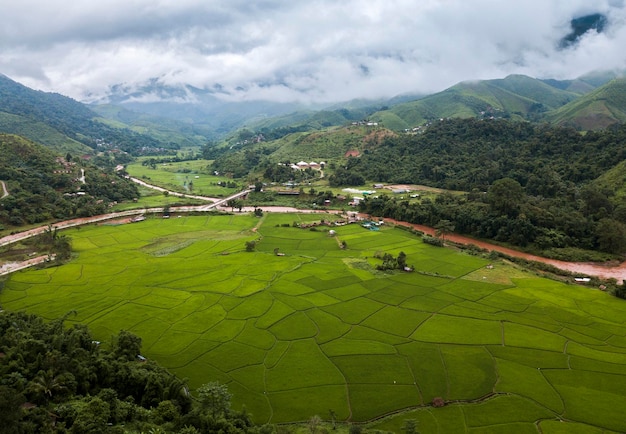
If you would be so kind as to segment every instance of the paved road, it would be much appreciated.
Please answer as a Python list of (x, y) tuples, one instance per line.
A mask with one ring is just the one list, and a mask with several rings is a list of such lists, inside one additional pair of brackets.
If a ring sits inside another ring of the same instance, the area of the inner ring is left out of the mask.
[[(570, 272), (596, 276), (607, 279), (614, 278), (619, 282), (626, 280), (626, 262), (612, 266), (604, 264), (569, 262), (559, 261), (528, 254), (486, 242), (455, 234), (449, 234), (446, 239), (463, 244), (473, 244), (486, 249), (502, 252), (512, 256), (545, 263)], [(69, 220), (51, 225), (55, 228), (62, 229), (97, 222), (139, 215), (145, 213), (158, 213), (163, 212), (163, 208), (153, 208), (149, 209), (139, 209), (113, 213), (85, 218)], [(201, 196), (194, 197), (213, 202), (211, 204), (198, 206), (172, 207), (171, 212), (200, 212), (214, 210), (228, 210), (226, 204), (229, 200), (239, 198), (248, 194), (252, 190), (244, 190), (223, 199), (209, 198)], [(9, 244), (40, 234), (48, 229), (48, 225), (0, 238), (0, 247)], [(341, 211), (304, 210), (288, 207), (273, 207), (260, 207), (267, 212), (282, 212), (321, 213), (327, 212), (340, 213)], [(424, 226), (392, 221), (398, 224), (410, 225), (426, 233), (434, 234), (434, 229)], [(151, 186), (140, 180), (134, 180), (139, 183), (158, 190), (166, 191), (159, 187)], [(245, 207), (242, 212), (252, 212), (255, 208)], [(180, 193), (170, 192), (170, 194), (181, 195)], [(190, 198), (195, 196), (184, 195)], [(384, 219), (391, 222), (391, 219)]]

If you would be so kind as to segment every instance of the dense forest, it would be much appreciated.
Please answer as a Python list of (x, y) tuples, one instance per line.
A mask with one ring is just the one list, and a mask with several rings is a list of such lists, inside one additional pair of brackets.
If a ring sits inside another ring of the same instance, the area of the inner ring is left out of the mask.
[(350, 185), (356, 180), (374, 180), (378, 182), (420, 184), (468, 192), (463, 195), (443, 194), (434, 201), (409, 202), (398, 198), (382, 196), (365, 200), (361, 205), (361, 212), (435, 226), (439, 220), (450, 220), (458, 232), (509, 243), (523, 247), (530, 245), (545, 250), (573, 247), (623, 254), (626, 248), (626, 200), (619, 194), (617, 186), (600, 186), (595, 180), (626, 158), (626, 127), (581, 134), (572, 129), (501, 120), (456, 119), (437, 122), (420, 135), (407, 135), (387, 138), (382, 145), (366, 149), (361, 158), (352, 158), (330, 178), (331, 186)]
[(192, 395), (184, 383), (156, 363), (141, 356), (141, 338), (123, 330), (107, 344), (94, 341), (85, 325), (66, 326), (64, 322), (73, 312), (62, 318), (47, 322), (38, 316), (0, 311), (0, 432), (7, 434), (76, 433), (127, 433), (152, 432), (202, 433), (217, 432), (240, 433), (271, 433), (275, 429), (271, 426), (254, 427), (246, 411), (240, 412), (230, 409), (230, 395), (226, 387), (218, 383), (204, 384)]
[[(0, 134), (0, 180), (5, 183), (9, 195), (0, 200), (0, 231), (3, 225), (17, 226), (54, 220), (95, 215), (107, 212), (109, 203), (136, 198), (139, 194), (135, 184), (115, 174), (112, 169), (104, 170), (88, 162), (77, 161), (70, 155), (59, 157), (44, 147), (17, 136)], [(81, 169), (85, 170), (85, 183), (79, 180)]]

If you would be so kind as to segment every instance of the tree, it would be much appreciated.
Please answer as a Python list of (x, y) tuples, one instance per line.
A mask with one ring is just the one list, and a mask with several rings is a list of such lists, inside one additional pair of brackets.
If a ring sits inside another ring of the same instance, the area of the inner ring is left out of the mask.
[(406, 266), (406, 254), (402, 251), (400, 252), (399, 253), (397, 259), (397, 264), (399, 269), (404, 269)]
[(520, 206), (524, 197), (524, 190), (518, 181), (510, 178), (503, 178), (494, 182), (488, 192), (487, 197), (488, 202), (494, 211), (507, 215), (511, 217), (517, 215)]
[(227, 204), (228, 207), (231, 207), (231, 212), (235, 212), (234, 211), (235, 208), (239, 208), (241, 210), (242, 205), (243, 206), (240, 200), (236, 199), (232, 198), (234, 199), (229, 199), (226, 204)]
[(247, 252), (253, 252), (255, 249), (256, 245), (256, 241), (247, 241), (245, 244), (245, 248)]
[(228, 391), (227, 386), (219, 383), (220, 382), (209, 382), (197, 389), (198, 394), (198, 398), (202, 411), (211, 415), (214, 419), (221, 415), (224, 416), (228, 415), (230, 408), (230, 401), (232, 396)]
[(12, 389), (6, 386), (2, 385), (0, 387), (0, 427), (2, 427), (1, 432), (8, 434), (16, 434), (20, 432), (18, 424), (22, 413), (20, 407), (20, 405), (24, 403), (24, 399), (23, 395), (17, 393)]
[(406, 419), (402, 429), (405, 433), (406, 434), (420, 434), (417, 430), (417, 421), (414, 419)]
[(603, 251), (611, 253), (624, 253), (626, 250), (626, 225), (613, 219), (603, 218), (597, 224), (595, 232), (598, 239), (599, 248)]
[(94, 397), (90, 398), (84, 398), (90, 400), (84, 405), (80, 406), (77, 416), (70, 432), (78, 434), (89, 433), (98, 434), (108, 432), (107, 422), (110, 416), (110, 409), (108, 404), (98, 397)]
[(43, 399), (43, 401), (47, 403), (57, 392), (60, 392), (66, 389), (65, 385), (63, 383), (63, 378), (59, 375), (55, 375), (53, 371), (50, 369), (46, 371), (40, 371), (36, 377), (28, 384), (28, 389)]
[(139, 354), (140, 356), (142, 342), (141, 338), (126, 330), (121, 330), (114, 343), (113, 351), (115, 356), (119, 358), (123, 358), (127, 360), (135, 360)]
[(445, 241), (445, 236), (450, 233), (454, 231), (455, 227), (455, 226), (450, 220), (444, 219), (442, 220), (441, 220), (434, 226), (435, 230), (435, 236), (440, 237)]

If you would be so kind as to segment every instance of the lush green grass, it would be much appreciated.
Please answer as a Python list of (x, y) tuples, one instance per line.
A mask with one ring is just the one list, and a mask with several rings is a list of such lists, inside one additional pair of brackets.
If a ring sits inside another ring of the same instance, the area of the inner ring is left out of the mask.
[[(167, 220), (152, 218), (138, 224), (89, 226), (63, 232), (72, 238), (76, 259), (62, 267), (16, 272), (5, 284), (0, 300), (5, 309), (29, 311), (51, 319), (76, 309), (74, 321), (87, 324), (104, 344), (123, 328), (142, 336), (144, 355), (160, 362), (195, 387), (212, 380), (228, 383), (237, 409), (244, 404), (258, 422), (305, 421), (315, 414), (327, 419), (331, 409), (340, 420), (365, 421), (391, 414), (373, 427), (398, 432), (406, 419), (416, 419), (421, 432), (537, 432), (564, 432), (561, 426), (582, 432), (596, 427), (626, 432), (621, 410), (626, 404), (626, 303), (601, 292), (541, 279), (511, 269), (506, 279), (477, 279), (488, 262), (481, 258), (423, 244), (418, 237), (390, 227), (374, 233), (355, 225), (335, 228), (339, 240), (347, 240), (348, 249), (342, 250), (326, 230), (314, 231), (281, 226), (296, 221), (310, 221), (321, 216), (266, 213), (262, 221), (250, 215), (184, 217)], [(417, 272), (383, 273), (375, 270), (377, 251), (395, 253), (404, 251)], [(245, 241), (258, 240), (256, 252), (245, 252)], [(434, 408), (429, 405), (438, 396), (448, 402), (446, 407)], [(277, 247), (284, 257), (273, 254)]]
[[(165, 188), (175, 191), (188, 194), (201, 195), (211, 197), (225, 197), (240, 190), (240, 185), (236, 188), (228, 188), (217, 185), (218, 182), (233, 182), (232, 179), (222, 176), (215, 176), (209, 171), (208, 166), (211, 161), (203, 160), (191, 160), (191, 161), (157, 164), (154, 169), (149, 166), (144, 166), (141, 161), (127, 166), (127, 171), (131, 176), (150, 181), (150, 183)], [(190, 182), (192, 185), (191, 189), (189, 186)]]

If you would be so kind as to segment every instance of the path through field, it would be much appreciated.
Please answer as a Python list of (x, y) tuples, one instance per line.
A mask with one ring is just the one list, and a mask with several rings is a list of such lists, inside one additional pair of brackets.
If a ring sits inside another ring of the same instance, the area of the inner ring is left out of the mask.
[(0, 199), (2, 199), (8, 196), (9, 196), (9, 194), (8, 190), (4, 181), (0, 181), (0, 183), (2, 187), (2, 194), (0, 197)]
[[(560, 269), (584, 275), (596, 276), (605, 279), (615, 279), (619, 282), (626, 280), (626, 261), (619, 264), (609, 264), (582, 262), (568, 262), (541, 257), (461, 235), (455, 234), (448, 234), (447, 239), (453, 242), (467, 245), (472, 244), (491, 251), (497, 251), (510, 256), (551, 265)], [(54, 227), (60, 229), (107, 220), (140, 214), (144, 212), (153, 213), (163, 212), (161, 207), (145, 210), (136, 210), (120, 212), (103, 215), (71, 220), (55, 223)], [(223, 199), (212, 198), (201, 196), (185, 196), (210, 201), (209, 205), (171, 208), (171, 212), (197, 212), (213, 210), (230, 211), (226, 204), (228, 200), (245, 196), (251, 190), (244, 190)], [(335, 214), (344, 212), (337, 210), (322, 210), (300, 209), (289, 207), (279, 207), (269, 206), (260, 208), (265, 212), (290, 213), (331, 213)], [(35, 235), (47, 230), (47, 225), (31, 230), (0, 238), (0, 247)], [(426, 226), (397, 221), (390, 219), (383, 219), (388, 222), (401, 225), (410, 226), (427, 234), (434, 235), (435, 229)], [(149, 188), (165, 191), (165, 189), (148, 184), (141, 180), (134, 178), (130, 178), (135, 182)], [(254, 212), (254, 207), (244, 207), (240, 212)], [(3, 188), (3, 198), (8, 194), (4, 181), (0, 181)], [(176, 195), (182, 194), (170, 191), (169, 194)]]
[(216, 202), (220, 200), (220, 199), (203, 196), (186, 194), (173, 191), (147, 183), (137, 178), (131, 177), (130, 180), (144, 187), (163, 192), (167, 191), (169, 195), (180, 197), (185, 197), (212, 202)]

